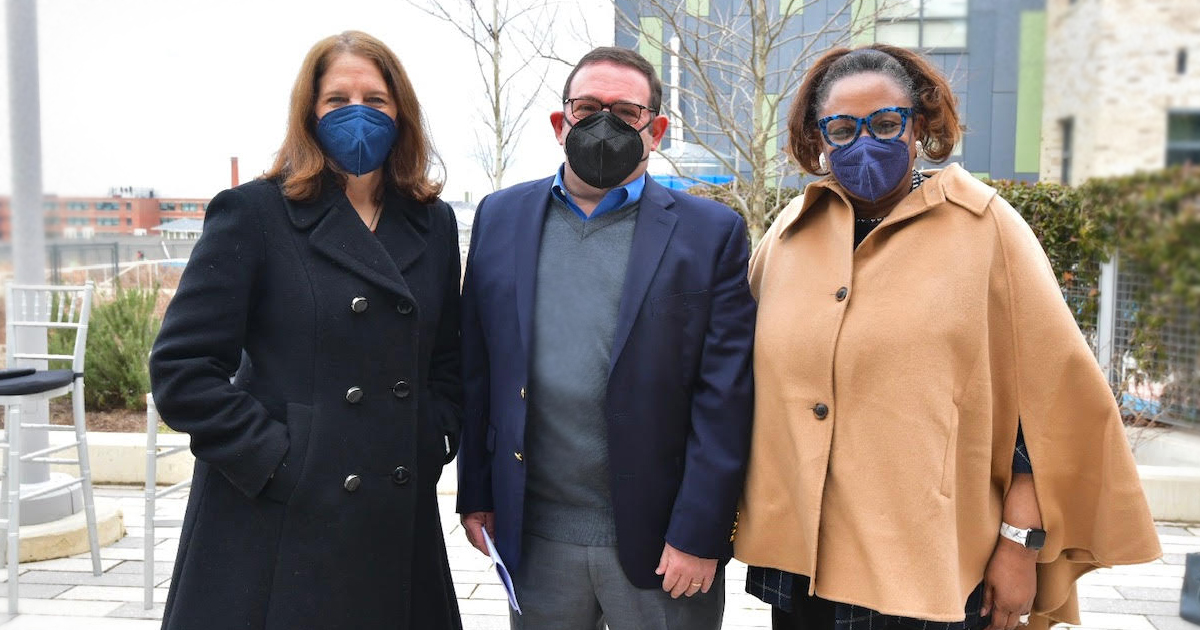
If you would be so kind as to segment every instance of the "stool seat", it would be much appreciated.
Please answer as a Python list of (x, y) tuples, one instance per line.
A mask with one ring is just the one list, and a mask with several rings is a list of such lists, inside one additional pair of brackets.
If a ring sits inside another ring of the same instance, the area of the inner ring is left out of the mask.
[(0, 396), (15, 396), (37, 394), (60, 388), (71, 384), (75, 377), (74, 371), (69, 369), (59, 369), (55, 370), (38, 370), (29, 375), (0, 379)]

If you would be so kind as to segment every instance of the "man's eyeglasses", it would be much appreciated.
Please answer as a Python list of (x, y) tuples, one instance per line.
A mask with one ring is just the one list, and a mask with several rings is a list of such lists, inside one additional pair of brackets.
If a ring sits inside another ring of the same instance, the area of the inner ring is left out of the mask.
[(596, 99), (587, 97), (565, 99), (563, 103), (575, 119), (581, 120), (607, 109), (613, 114), (632, 127), (637, 128), (645, 116), (645, 112), (657, 113), (657, 111), (638, 104), (620, 101), (606, 104)]
[(892, 140), (904, 134), (907, 121), (913, 114), (913, 107), (888, 107), (877, 110), (865, 117), (860, 118), (844, 114), (829, 116), (817, 121), (825, 140), (831, 145), (837, 147), (844, 147), (854, 143), (860, 136), (864, 124), (870, 135), (877, 140)]

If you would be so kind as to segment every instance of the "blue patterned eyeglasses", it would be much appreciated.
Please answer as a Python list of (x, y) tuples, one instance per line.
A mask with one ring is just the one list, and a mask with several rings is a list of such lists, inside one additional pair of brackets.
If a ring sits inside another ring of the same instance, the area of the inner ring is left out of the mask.
[(904, 134), (907, 121), (912, 115), (913, 107), (886, 107), (878, 110), (862, 118), (842, 114), (830, 116), (818, 120), (818, 125), (826, 141), (831, 145), (840, 148), (854, 143), (860, 136), (864, 124), (870, 135), (877, 140), (892, 140)]

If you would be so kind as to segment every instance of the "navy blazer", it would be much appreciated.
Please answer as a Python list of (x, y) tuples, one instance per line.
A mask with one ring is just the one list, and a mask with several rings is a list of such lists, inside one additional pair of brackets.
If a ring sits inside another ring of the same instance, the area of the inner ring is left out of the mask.
[[(748, 456), (752, 411), (751, 351), (756, 307), (747, 283), (748, 241), (744, 220), (723, 204), (666, 189), (649, 178), (641, 199), (617, 321), (604, 411), (607, 421), (610, 483), (621, 564), (631, 582), (642, 589), (662, 586), (654, 572), (666, 543), (698, 557), (728, 559), (732, 552), (732, 534)], [(552, 177), (498, 191), (481, 200), (476, 213), (463, 290), (463, 349), (465, 409), (459, 465), (458, 512), (495, 511), (496, 546), (511, 571), (519, 567), (525, 488), (524, 449), (536, 270), (543, 224), (551, 199)]]

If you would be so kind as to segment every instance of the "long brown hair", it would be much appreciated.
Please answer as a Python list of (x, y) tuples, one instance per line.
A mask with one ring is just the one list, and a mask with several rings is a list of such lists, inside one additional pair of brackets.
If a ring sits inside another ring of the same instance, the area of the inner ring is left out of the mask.
[(956, 99), (947, 79), (920, 54), (903, 48), (878, 43), (855, 49), (836, 48), (823, 55), (809, 71), (792, 102), (788, 117), (788, 152), (804, 172), (820, 174), (819, 158), (823, 144), (817, 121), (817, 115), (833, 83), (842, 78), (865, 72), (877, 72), (893, 78), (909, 95), (915, 110), (914, 134), (922, 142), (924, 154), (930, 161), (941, 162), (949, 157), (963, 132), (956, 107)]
[(323, 153), (315, 135), (315, 106), (320, 79), (336, 57), (345, 53), (353, 54), (373, 61), (380, 71), (397, 106), (397, 138), (384, 165), (384, 181), (421, 202), (430, 202), (441, 192), (442, 184), (430, 178), (429, 171), (432, 164), (440, 161), (425, 129), (420, 106), (407, 75), (395, 54), (378, 39), (360, 31), (348, 31), (317, 41), (305, 58), (292, 90), (286, 136), (271, 168), (263, 177), (281, 179), (284, 193), (289, 199), (304, 201), (313, 199), (321, 192), (322, 174), (327, 170), (333, 173), (343, 187), (348, 175)]

